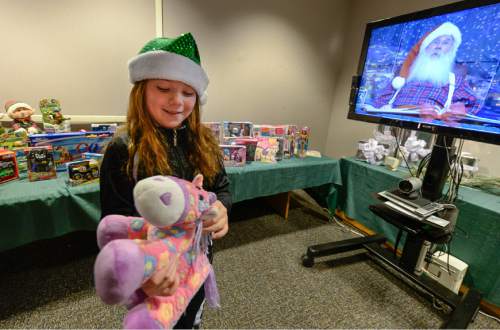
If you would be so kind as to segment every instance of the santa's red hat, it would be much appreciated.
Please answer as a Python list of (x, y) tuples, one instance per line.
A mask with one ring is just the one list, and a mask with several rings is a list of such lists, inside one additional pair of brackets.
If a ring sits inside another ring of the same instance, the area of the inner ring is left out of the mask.
[(409, 74), (410, 68), (414, 61), (421, 51), (425, 49), (433, 40), (440, 36), (449, 35), (453, 37), (454, 41), (453, 50), (451, 51), (456, 51), (461, 43), (462, 40), (461, 33), (457, 26), (450, 22), (445, 22), (433, 30), (424, 35), (414, 46), (409, 52), (405, 60), (402, 65), (398, 76), (397, 76), (392, 80), (392, 84), (393, 88), (397, 90), (403, 87)]
[(33, 111), (33, 108), (29, 105), (25, 103), (16, 101), (17, 100), (7, 100), (4, 106), (6, 113), (10, 116), (16, 109), (23, 108), (29, 109)]

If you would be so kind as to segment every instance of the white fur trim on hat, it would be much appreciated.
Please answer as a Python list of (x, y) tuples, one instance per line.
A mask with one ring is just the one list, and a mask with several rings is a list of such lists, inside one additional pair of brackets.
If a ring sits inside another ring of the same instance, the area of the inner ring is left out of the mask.
[(25, 103), (19, 102), (20, 103), (15, 103), (8, 107), (8, 108), (6, 112), (9, 115), (11, 115), (16, 109), (21, 108), (26, 108), (31, 110), (34, 111), (32, 107), (29, 105)]
[(404, 77), (398, 76), (392, 80), (392, 87), (397, 90), (401, 88), (402, 88), (406, 81), (406, 79)]
[(457, 26), (450, 22), (445, 22), (438, 27), (434, 30), (426, 37), (422, 43), (421, 47), (421, 51), (427, 47), (433, 40), (440, 36), (447, 35), (451, 35), (454, 39), (455, 43), (454, 44), (454, 50), (458, 49), (459, 45), (460, 45), (462, 40), (461, 36), (461, 32)]
[(208, 97), (208, 95), (206, 91), (205, 90), (204, 94), (199, 97), (199, 101), (200, 105), (202, 105), (206, 104)]
[(205, 95), (209, 80), (207, 75), (201, 66), (187, 57), (170, 52), (162, 51), (150, 51), (133, 57), (128, 63), (130, 83), (133, 83), (148, 79), (162, 79), (180, 81), (192, 87), (198, 95), (200, 104), (204, 104), (206, 97)]

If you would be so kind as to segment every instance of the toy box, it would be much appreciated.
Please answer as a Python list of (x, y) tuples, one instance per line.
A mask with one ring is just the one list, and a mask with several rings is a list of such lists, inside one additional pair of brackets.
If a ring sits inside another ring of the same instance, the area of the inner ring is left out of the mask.
[(91, 126), (91, 131), (96, 132), (96, 131), (100, 132), (105, 131), (116, 132), (117, 127), (118, 127), (117, 123), (102, 124), (92, 123)]
[(52, 98), (45, 98), (40, 100), (39, 105), (40, 111), (42, 114), (43, 129), (48, 133), (54, 133), (71, 132), (70, 118), (63, 116), (60, 102), (56, 99)]
[(17, 166), (18, 168), (19, 173), (23, 173), (27, 171), (27, 158), (25, 152), (26, 147), (22, 147), (17, 148), (16, 146), (16, 148), (12, 148), (12, 150), (16, 155)]
[(220, 145), (224, 163), (224, 166), (231, 167), (244, 166), (246, 162), (246, 147), (238, 145)]
[(283, 159), (283, 138), (275, 137), (259, 137), (256, 149), (255, 156), (255, 161), (259, 161), (269, 163), (274, 163)]
[(26, 153), (28, 170), (28, 177), (29, 181), (33, 181), (46, 180), (54, 178), (57, 176), (56, 171), (54, 159), (53, 150), (51, 146), (44, 146), (40, 147), (32, 147), (26, 148), (25, 153)]
[(9, 181), (14, 180), (19, 178), (19, 176), (15, 152), (7, 150), (0, 150), (0, 184)]
[(105, 131), (101, 132), (77, 132), (54, 134), (44, 134), (30, 135), (31, 145), (34, 146), (43, 146), (52, 145), (54, 152), (54, 158), (56, 165), (58, 171), (63, 171), (67, 169), (65, 163), (82, 159), (82, 154), (86, 152), (99, 153), (103, 153), (106, 145), (113, 138), (113, 132)]
[(202, 124), (211, 129), (211, 130), (219, 144), (223, 143), (222, 142), (222, 124), (219, 122), (205, 122)]
[(91, 159), (96, 160), (99, 166), (101, 165), (104, 155), (100, 153), (95, 153), (87, 152), (82, 154), (82, 160), (89, 160)]
[(253, 136), (256, 137), (281, 137), (285, 136), (287, 131), (288, 125), (253, 125)]
[(296, 132), (298, 131), (298, 127), (295, 125), (287, 125), (287, 128), (286, 133), (284, 137), (283, 144), (284, 142), (283, 151), (283, 158), (287, 159), (293, 157), (295, 153), (296, 145)]
[(275, 137), (282, 138), (283, 148), (283, 158), (290, 158), (294, 156), (296, 145), (296, 134), (298, 130), (297, 125), (289, 124), (284, 125), (253, 125), (253, 136), (257, 138), (262, 137)]
[(223, 136), (226, 137), (251, 137), (252, 135), (252, 128), (253, 124), (250, 122), (240, 122), (224, 121), (223, 124)]
[(255, 160), (255, 152), (257, 147), (258, 139), (254, 138), (246, 137), (226, 137), (225, 139), (224, 137), (225, 144), (234, 145), (242, 145), (246, 147), (246, 164)]
[(25, 134), (17, 134), (13, 132), (5, 132), (1, 134), (0, 135), (0, 149), (7, 149), (11, 150), (14, 148), (21, 148), (28, 147), (28, 144), (29, 140), (27, 135)]
[(310, 129), (307, 127), (303, 127), (297, 134), (297, 153), (300, 159), (301, 158), (305, 158), (308, 150), (310, 133)]
[(69, 180), (69, 184), (72, 186), (94, 182), (99, 179), (99, 165), (97, 160), (93, 159), (86, 159), (67, 163), (67, 168)]

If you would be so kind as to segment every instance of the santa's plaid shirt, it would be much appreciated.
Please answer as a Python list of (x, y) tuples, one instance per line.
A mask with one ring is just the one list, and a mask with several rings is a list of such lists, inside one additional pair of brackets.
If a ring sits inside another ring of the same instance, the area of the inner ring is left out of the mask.
[[(404, 107), (413, 107), (425, 104), (436, 105), (443, 109), (448, 97), (449, 84), (441, 87), (437, 87), (430, 82), (410, 81), (403, 86), (392, 105), (393, 108)], [(452, 97), (452, 104), (460, 102), (464, 104), (468, 114), (476, 114), (480, 108), (480, 104), (463, 76), (456, 75), (456, 79), (455, 90)], [(390, 83), (383, 90), (378, 93), (374, 99), (373, 106), (379, 108), (388, 103), (396, 91)]]

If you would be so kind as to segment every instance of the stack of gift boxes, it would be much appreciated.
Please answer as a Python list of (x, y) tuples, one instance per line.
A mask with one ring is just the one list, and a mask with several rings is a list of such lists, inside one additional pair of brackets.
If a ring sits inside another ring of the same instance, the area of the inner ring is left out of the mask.
[(63, 115), (60, 102), (53, 98), (45, 98), (40, 100), (39, 107), (42, 117), (42, 127), (38, 126), (31, 118), (36, 110), (27, 103), (10, 100), (5, 103), (5, 111), (12, 120), (11, 128), (0, 127), (0, 183), (17, 179), (22, 175), (26, 175), (29, 181), (46, 180), (56, 178), (59, 171), (68, 171), (69, 184), (74, 185), (91, 182), (99, 179), (99, 163), (102, 158), (105, 146), (112, 138), (118, 124), (91, 124), (91, 131), (71, 132), (70, 118)]
[(77, 185), (96, 181), (99, 177), (99, 165), (102, 158), (105, 146), (111, 139), (114, 133), (113, 131), (101, 131), (74, 132), (45, 134), (31, 134), (22, 139), (16, 138), (13, 144), (7, 137), (0, 141), (0, 183), (18, 179), (24, 175), (31, 181), (46, 180), (56, 178), (58, 172), (64, 171), (68, 172), (68, 184)]
[(223, 121), (225, 122), (205, 122), (204, 124), (211, 129), (214, 135), (219, 142), (225, 166), (243, 166), (247, 163), (254, 161), (269, 163), (274, 163), (283, 159), (288, 159), (294, 157), (304, 158), (307, 152), (310, 133), (310, 129), (306, 127), (300, 128), (296, 125), (258, 125), (251, 122)]
[[(28, 134), (28, 132), (11, 130), (0, 132), (0, 183), (17, 179), (25, 173), (30, 181), (36, 181), (56, 178), (59, 171), (66, 171), (68, 175), (68, 183), (72, 185), (93, 182), (99, 178), (99, 166), (102, 159), (105, 146), (111, 139), (116, 129), (117, 124), (91, 124), (91, 131), (76, 132), (66, 131), (70, 129), (69, 118), (61, 116), (59, 103), (52, 99), (41, 102), (43, 109), (51, 109), (41, 112), (47, 117), (50, 113), (57, 114), (62, 124), (49, 123), (43, 127), (49, 129), (41, 134)], [(225, 166), (243, 166), (247, 163), (254, 161), (271, 163), (294, 157), (304, 158), (307, 153), (310, 130), (306, 127), (300, 128), (296, 125), (257, 125), (250, 122), (224, 121), (222, 122), (207, 122), (203, 124), (211, 129), (219, 144)]]

